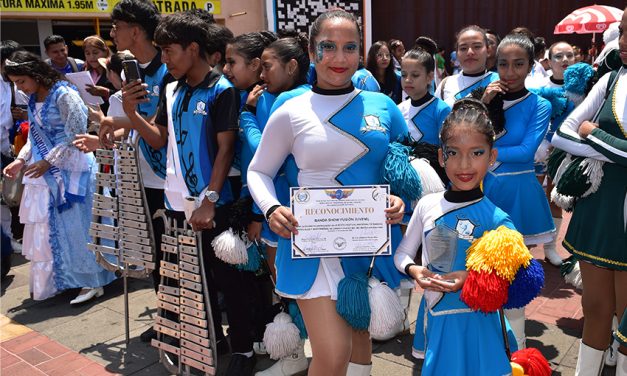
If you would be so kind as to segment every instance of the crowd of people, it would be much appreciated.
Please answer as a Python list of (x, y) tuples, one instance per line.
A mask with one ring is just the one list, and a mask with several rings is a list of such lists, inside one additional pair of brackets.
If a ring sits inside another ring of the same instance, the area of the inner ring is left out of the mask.
[[(232, 353), (226, 375), (252, 375), (257, 355), (266, 353), (263, 331), (277, 305), (302, 319), (301, 340), (292, 352), (256, 375), (371, 375), (372, 340), (383, 340), (408, 330), (407, 305), (413, 283), (425, 291), (419, 310), (412, 354), (423, 361), (422, 375), (464, 374), (499, 375), (513, 372), (505, 343), (513, 350), (526, 348), (524, 306), (502, 302), (498, 307), (505, 315), (478, 310), (467, 295), (477, 279), (466, 258), (486, 232), (516, 230), (523, 249), (542, 246), (549, 268), (563, 265), (555, 244), (564, 210), (573, 211), (563, 244), (581, 271), (585, 322), (577, 362), (577, 375), (597, 375), (605, 362), (617, 365), (616, 375), (627, 375), (627, 81), (627, 12), (618, 26), (614, 45), (595, 66), (576, 62), (577, 49), (566, 41), (547, 43), (522, 26), (503, 36), (473, 24), (457, 32), (451, 75), (447, 73), (444, 50), (429, 36), (419, 36), (410, 50), (400, 40), (376, 41), (364, 55), (359, 24), (353, 14), (337, 8), (321, 14), (310, 27), (309, 36), (291, 31), (246, 33), (237, 36), (200, 9), (161, 16), (151, 0), (122, 0), (113, 7), (111, 37), (117, 53), (98, 35), (83, 40), (84, 60), (68, 57), (65, 39), (54, 34), (44, 41), (48, 60), (26, 51), (13, 41), (2, 41), (2, 164), (5, 184), (19, 178), (24, 186), (19, 207), (13, 209), (13, 227), (3, 204), (3, 240), (22, 237), (21, 252), (30, 262), (30, 291), (34, 300), (44, 300), (66, 289), (81, 288), (72, 305), (99, 297), (115, 275), (102, 267), (88, 248), (97, 165), (93, 152), (122, 140), (137, 145), (141, 177), (154, 231), (156, 266), (153, 275), (155, 292), (159, 292), (162, 222), (153, 215), (162, 209), (168, 218), (188, 222), (201, 238), (218, 354)], [(392, 188), (384, 218), (390, 226), (391, 256), (292, 258), (292, 237), (298, 233), (299, 221), (290, 208), (290, 187), (335, 187), (385, 184)], [(387, 338), (378, 338), (346, 317), (342, 295), (347, 280), (357, 275), (371, 275), (395, 291), (406, 318)], [(253, 271), (230, 264), (216, 255), (212, 241), (229, 227), (231, 212), (242, 205), (249, 214), (240, 235), (247, 243), (262, 246), (266, 263)], [(65, 74), (87, 70), (94, 84), (84, 90), (103, 100), (103, 105), (86, 104)], [(142, 79), (127, 81), (122, 62), (136, 59)], [(305, 338), (309, 338), (313, 355), (310, 363), (304, 353)], [(140, 336), (143, 342), (158, 337), (152, 327)], [(424, 169), (429, 169), (436, 181), (429, 192)], [(228, 316), (228, 337), (222, 329), (221, 310)], [(403, 173), (394, 178), (393, 159)], [(425, 168), (413, 164), (422, 158)]]

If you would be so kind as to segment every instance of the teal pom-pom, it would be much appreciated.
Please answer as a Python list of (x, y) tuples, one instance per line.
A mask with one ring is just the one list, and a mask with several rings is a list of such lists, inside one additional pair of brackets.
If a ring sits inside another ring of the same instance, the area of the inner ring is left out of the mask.
[(594, 70), (591, 65), (584, 63), (577, 63), (568, 67), (564, 72), (564, 81), (563, 88), (565, 91), (579, 95), (583, 95), (586, 93), (589, 81), (595, 74)]
[(237, 269), (245, 271), (256, 272), (260, 268), (261, 264), (261, 259), (260, 250), (256, 249), (257, 246), (254, 244), (247, 248), (248, 259), (247, 263), (243, 264), (237, 264), (236, 267)]
[(294, 324), (298, 327), (300, 334), (300, 339), (307, 339), (308, 335), (304, 321), (300, 310), (296, 302), (292, 300), (288, 304), (288, 310)]
[(344, 318), (351, 327), (357, 330), (367, 331), (370, 323), (371, 313), (368, 294), (368, 275), (361, 273), (355, 273), (342, 279), (338, 286), (338, 294), (336, 308), (339, 315)]
[(504, 308), (508, 309), (521, 308), (530, 303), (540, 292), (544, 284), (544, 272), (542, 266), (536, 259), (532, 259), (528, 267), (526, 268), (520, 267), (513, 281), (508, 290), (508, 298)]
[(386, 157), (383, 165), (382, 176), (384, 182), (390, 185), (391, 192), (407, 200), (412, 201), (418, 199), (422, 194), (422, 187), (419, 176), (415, 170), (411, 165), (409, 159), (410, 148), (397, 142), (389, 143)]
[(545, 88), (533, 89), (529, 90), (533, 92), (547, 100), (551, 103), (552, 112), (551, 119), (555, 119), (561, 116), (568, 107), (568, 100), (564, 94), (564, 88), (543, 87)]

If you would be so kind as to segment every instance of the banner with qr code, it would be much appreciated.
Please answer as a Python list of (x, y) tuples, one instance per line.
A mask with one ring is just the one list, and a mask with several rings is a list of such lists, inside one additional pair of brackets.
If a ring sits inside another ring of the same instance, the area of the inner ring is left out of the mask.
[(364, 48), (363, 53), (367, 52), (371, 44), (371, 0), (266, 0), (266, 12), (268, 19), (268, 29), (272, 31), (293, 30), (309, 34), (309, 29), (314, 20), (321, 14), (330, 9), (335, 8), (343, 9), (355, 15), (362, 29), (362, 39)]

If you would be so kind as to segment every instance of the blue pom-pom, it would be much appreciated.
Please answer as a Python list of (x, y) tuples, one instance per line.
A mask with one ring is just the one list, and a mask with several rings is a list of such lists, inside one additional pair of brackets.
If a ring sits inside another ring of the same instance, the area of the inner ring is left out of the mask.
[(366, 274), (362, 273), (355, 273), (342, 279), (338, 286), (338, 294), (336, 308), (339, 315), (344, 318), (351, 327), (357, 330), (368, 330), (371, 316), (371, 311), (369, 303), (368, 290), (368, 278)]
[(247, 264), (240, 264), (236, 265), (237, 269), (245, 271), (256, 272), (259, 268), (261, 264), (261, 259), (260, 250), (256, 249), (257, 246), (254, 244), (247, 248), (248, 260)]
[(544, 284), (544, 272), (542, 266), (536, 259), (532, 259), (528, 267), (526, 268), (520, 267), (513, 281), (508, 290), (508, 299), (504, 307), (507, 309), (522, 308), (532, 301), (540, 292)]
[(563, 87), (565, 91), (573, 93), (580, 95), (584, 95), (586, 91), (588, 84), (589, 80), (594, 76), (595, 72), (591, 65), (584, 63), (577, 63), (568, 67), (564, 72), (564, 82)]
[(422, 194), (422, 187), (419, 176), (415, 170), (411, 165), (409, 159), (410, 148), (397, 142), (389, 143), (382, 171), (382, 178), (384, 182), (389, 184), (392, 192), (397, 195), (409, 201), (417, 200)]
[(551, 118), (554, 119), (562, 115), (562, 113), (567, 109), (568, 99), (565, 97), (563, 88), (543, 87), (545, 88), (533, 89), (529, 89), (531, 91), (547, 100), (551, 103), (552, 109), (552, 113)]
[(301, 339), (307, 339), (308, 335), (302, 315), (300, 310), (296, 302), (296, 301), (291, 300), (288, 305), (288, 310), (294, 324), (298, 327), (300, 334)]

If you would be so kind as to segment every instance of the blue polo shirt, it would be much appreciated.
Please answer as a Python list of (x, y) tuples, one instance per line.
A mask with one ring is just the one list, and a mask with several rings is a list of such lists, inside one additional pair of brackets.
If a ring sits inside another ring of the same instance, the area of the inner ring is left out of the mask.
[[(176, 151), (178, 155), (177, 168), (173, 177), (168, 174), (166, 180), (166, 207), (175, 210), (181, 210), (178, 204), (167, 202), (171, 200), (168, 190), (168, 179), (173, 178), (183, 179), (189, 194), (195, 197), (199, 197), (202, 191), (209, 185), (213, 167), (218, 150), (217, 136), (219, 132), (232, 131), (238, 131), (238, 120), (240, 104), (240, 98), (238, 90), (218, 71), (213, 69), (198, 86), (192, 87), (187, 84), (184, 79), (179, 80), (172, 89), (167, 88), (165, 106), (160, 106), (155, 120), (157, 124), (168, 125), (170, 120), (174, 135)], [(233, 200), (233, 194), (227, 179), (220, 194), (220, 200), (217, 204), (224, 204)], [(167, 152), (168, 158), (172, 158), (174, 153)], [(168, 150), (175, 146), (168, 144)]]

